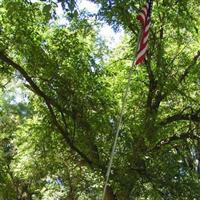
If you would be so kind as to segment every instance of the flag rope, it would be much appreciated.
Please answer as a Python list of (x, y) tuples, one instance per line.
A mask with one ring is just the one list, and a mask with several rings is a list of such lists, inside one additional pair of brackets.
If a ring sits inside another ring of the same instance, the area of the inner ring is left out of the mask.
[(110, 161), (109, 162), (107, 171), (106, 175), (106, 179), (104, 187), (103, 192), (102, 200), (104, 200), (105, 199), (106, 191), (110, 175), (111, 171), (111, 168), (115, 152), (117, 141), (119, 136), (119, 132), (121, 128), (122, 124), (122, 118), (124, 114), (124, 110), (126, 101), (127, 99), (129, 87), (131, 81), (131, 77), (133, 72), (134, 63), (135, 63), (133, 60), (132, 65), (129, 71), (128, 77), (128, 81), (126, 85), (125, 92), (123, 94), (122, 98), (122, 102), (120, 114), (118, 120), (118, 124), (116, 133), (113, 146), (112, 149), (110, 157)]

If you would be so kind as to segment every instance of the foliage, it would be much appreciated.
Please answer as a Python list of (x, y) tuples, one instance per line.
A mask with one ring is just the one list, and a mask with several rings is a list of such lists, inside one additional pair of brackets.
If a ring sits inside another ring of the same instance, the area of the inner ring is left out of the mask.
[[(139, 28), (135, 20), (136, 12), (144, 1), (114, 1), (96, 0), (91, 2), (101, 5), (96, 20), (104, 20), (117, 30), (121, 26), (126, 32), (124, 38), (116, 48), (110, 52), (98, 34), (97, 27), (98, 22), (85, 13), (78, 12), (78, 5), (76, 1), (61, 1), (66, 13), (67, 22), (65, 26), (59, 25), (55, 10), (58, 2), (46, 1), (31, 2), (22, 0), (1, 0), (0, 5), (0, 67), (1, 85), (0, 114), (0, 199), (71, 199), (78, 200), (100, 198), (114, 137), (118, 124), (118, 116), (120, 112), (122, 94), (127, 83), (127, 77), (133, 57), (132, 53), (136, 47)], [(123, 119), (123, 125), (121, 129), (113, 164), (109, 185), (106, 195), (108, 200), (141, 199), (198, 199), (200, 195), (199, 181), (200, 163), (199, 123), (200, 119), (199, 94), (199, 59), (200, 55), (198, 30), (200, 26), (198, 0), (184, 1), (160, 1), (154, 0), (154, 4), (148, 54), (146, 62), (142, 66), (134, 67)]]

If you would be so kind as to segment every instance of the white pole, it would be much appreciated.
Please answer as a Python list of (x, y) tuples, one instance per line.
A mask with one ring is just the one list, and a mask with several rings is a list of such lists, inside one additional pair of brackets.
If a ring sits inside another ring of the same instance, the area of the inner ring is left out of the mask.
[(129, 71), (128, 80), (125, 90), (123, 94), (122, 100), (122, 104), (120, 114), (118, 120), (118, 124), (116, 133), (114, 142), (111, 153), (110, 158), (110, 159), (106, 175), (106, 179), (103, 192), (102, 200), (104, 200), (105, 199), (106, 191), (110, 175), (111, 171), (111, 168), (115, 152), (117, 141), (117, 140), (119, 136), (119, 132), (121, 128), (122, 122), (122, 118), (124, 113), (124, 109), (128, 94), (129, 87), (131, 80), (132, 73), (133, 73), (134, 62), (133, 60), (132, 65)]

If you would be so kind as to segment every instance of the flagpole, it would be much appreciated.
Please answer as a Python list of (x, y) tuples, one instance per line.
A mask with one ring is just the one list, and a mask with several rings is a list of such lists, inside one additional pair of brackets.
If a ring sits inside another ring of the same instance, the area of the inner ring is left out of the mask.
[[(136, 60), (136, 56), (135, 55), (135, 59), (133, 59), (131, 66), (130, 70), (129, 68), (128, 78), (128, 82), (127, 82), (125, 90), (122, 97), (122, 102), (121, 109), (118, 120), (118, 124), (116, 133), (115, 137), (114, 142), (110, 156), (110, 160), (109, 162), (107, 171), (106, 176), (105, 184), (104, 186), (102, 200), (105, 200), (106, 191), (110, 175), (111, 171), (111, 168), (114, 156), (117, 143), (118, 138), (119, 136), (119, 132), (121, 128), (122, 123), (122, 119), (124, 112), (125, 104), (127, 99), (129, 87), (131, 81), (131, 77), (133, 73), (133, 68), (136, 64), (135, 65)], [(140, 36), (141, 36), (141, 32), (140, 31), (139, 36), (137, 41), (136, 50), (136, 54), (139, 46)]]
[[(139, 46), (141, 38), (142, 30), (141, 31), (139, 35), (136, 47), (136, 54), (135, 60), (133, 60), (131, 67), (129, 71), (128, 78), (128, 82), (127, 82), (125, 90), (122, 97), (122, 102), (120, 114), (118, 120), (118, 124), (116, 133), (115, 137), (114, 142), (111, 153), (107, 171), (106, 176), (105, 184), (104, 186), (102, 200), (105, 200), (106, 191), (110, 175), (111, 171), (111, 168), (113, 160), (115, 153), (116, 146), (119, 135), (119, 132), (121, 128), (122, 124), (122, 118), (124, 114), (124, 110), (126, 101), (127, 100), (128, 92), (131, 80), (131, 78), (133, 71), (133, 67), (136, 65), (141, 63), (141, 61), (138, 62), (138, 56), (137, 54), (140, 53), (140, 48)], [(148, 5), (148, 9), (147, 13), (150, 15), (151, 14), (150, 12), (153, 4), (153, 0), (147, 0)], [(144, 54), (146, 53), (146, 49), (144, 53), (143, 51), (142, 54)], [(148, 16), (147, 14), (146, 18)], [(143, 17), (142, 20), (144, 20)], [(148, 25), (149, 24), (144, 24), (147, 25)], [(145, 39), (143, 38), (142, 38), (143, 40)], [(142, 56), (144, 55), (139, 55)], [(145, 26), (147, 27), (149, 26)]]
[[(114, 142), (110, 156), (110, 160), (109, 162), (107, 171), (106, 176), (105, 184), (104, 186), (102, 200), (105, 200), (106, 191), (110, 175), (111, 171), (111, 168), (115, 152), (117, 141), (119, 136), (119, 132), (122, 124), (122, 119), (124, 112), (125, 104), (127, 99), (129, 87), (131, 81), (131, 77), (133, 73), (133, 68), (136, 64), (135, 65), (136, 59), (136, 55), (132, 62), (131, 67), (129, 70), (128, 77), (128, 82), (127, 82), (125, 90), (122, 97), (122, 102), (121, 109), (118, 120), (118, 124), (116, 133), (115, 137)], [(136, 49), (136, 53), (137, 55), (137, 51), (139, 46), (140, 37), (141, 33), (140, 31), (139, 36), (137, 42)]]
[(118, 120), (118, 124), (116, 133), (114, 142), (111, 153), (110, 158), (110, 159), (106, 175), (106, 179), (103, 192), (102, 200), (104, 200), (105, 199), (106, 191), (110, 175), (111, 171), (111, 168), (115, 152), (117, 141), (119, 136), (119, 132), (121, 128), (122, 124), (122, 118), (124, 114), (124, 110), (126, 101), (127, 99), (129, 87), (131, 81), (131, 77), (133, 72), (133, 68), (135, 64), (135, 61), (133, 61), (131, 67), (129, 71), (128, 78), (128, 82), (127, 82), (125, 90), (122, 97), (122, 102), (120, 114)]

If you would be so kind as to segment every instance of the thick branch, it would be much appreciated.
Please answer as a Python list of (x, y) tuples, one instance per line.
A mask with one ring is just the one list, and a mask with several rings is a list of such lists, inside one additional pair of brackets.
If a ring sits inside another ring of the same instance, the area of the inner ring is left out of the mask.
[(193, 133), (193, 130), (190, 130), (192, 131), (181, 133), (183, 134), (178, 135), (174, 135), (168, 138), (157, 143), (153, 149), (151, 149), (151, 151), (158, 150), (162, 148), (162, 147), (166, 145), (170, 145), (172, 142), (180, 140), (191, 139), (195, 139), (200, 140), (200, 136), (197, 135)]
[(1, 51), (0, 53), (0, 59), (6, 63), (7, 64), (11, 66), (15, 69), (20, 72), (20, 73), (30, 85), (32, 89), (35, 93), (36, 94), (41, 97), (46, 101), (47, 101), (52, 105), (59, 109), (60, 110), (62, 110), (58, 104), (52, 99), (49, 97), (39, 88), (28, 74), (21, 66), (14, 62), (4, 54)]
[(150, 112), (156, 112), (159, 107), (161, 100), (162, 102), (163, 96), (160, 90), (159, 89), (158, 85), (158, 81), (156, 80), (152, 69), (151, 68), (150, 63), (148, 63), (148, 60), (146, 63), (148, 76), (149, 80), (149, 90), (147, 100), (147, 108), (148, 108)]
[(91, 166), (93, 163), (85, 154), (76, 147), (69, 137), (66, 129), (64, 130), (62, 126), (61, 126), (57, 120), (56, 116), (54, 112), (50, 103), (48, 102), (46, 102), (46, 104), (48, 107), (49, 111), (51, 115), (52, 120), (54, 124), (57, 128), (61, 134), (64, 138), (66, 142), (67, 142), (71, 149), (78, 153), (87, 163), (88, 164)]
[(190, 65), (185, 69), (183, 73), (179, 78), (179, 83), (181, 83), (185, 78), (188, 74), (190, 70), (193, 66), (194, 65), (195, 65), (200, 56), (200, 49), (194, 57)]
[(147, 106), (151, 111), (152, 109), (152, 105), (155, 92), (157, 85), (157, 81), (156, 81), (152, 70), (149, 62), (147, 61), (146, 63), (148, 76), (149, 80), (149, 90), (147, 100)]
[(35, 93), (36, 94), (44, 99), (45, 103), (47, 106), (51, 116), (53, 124), (54, 124), (60, 133), (73, 151), (77, 152), (87, 163), (88, 164), (91, 166), (93, 163), (81, 150), (77, 148), (71, 140), (69, 136), (69, 134), (66, 128), (66, 123), (65, 125), (65, 129), (63, 129), (63, 128), (60, 123), (59, 123), (55, 114), (52, 107), (53, 106), (59, 110), (61, 113), (62, 111), (62, 110), (60, 106), (52, 99), (49, 97), (39, 88), (28, 74), (21, 66), (14, 62), (4, 54), (1, 51), (0, 53), (0, 59), (6, 63), (7, 64), (11, 66), (15, 69), (20, 72), (20, 73), (30, 85), (32, 89)]
[(198, 122), (200, 122), (200, 109), (196, 111), (191, 114), (188, 113), (186, 114), (179, 113), (168, 117), (162, 121), (160, 122), (160, 126), (163, 126), (169, 124), (173, 122), (185, 120), (193, 121)]
[[(192, 67), (196, 64), (198, 59), (199, 59), (200, 55), (200, 49), (195, 56), (193, 58), (190, 64), (189, 65), (179, 77), (177, 81), (177, 84), (175, 88), (176, 90), (180, 84), (181, 83), (183, 82), (189, 73)], [(174, 61), (187, 46), (186, 46), (178, 52), (172, 60), (169, 65), (171, 65)], [(170, 93), (171, 94), (172, 91), (175, 91), (173, 90), (172, 90), (168, 92), (167, 92), (163, 95), (163, 99), (167, 97)]]

